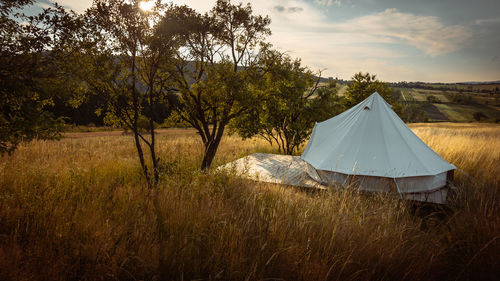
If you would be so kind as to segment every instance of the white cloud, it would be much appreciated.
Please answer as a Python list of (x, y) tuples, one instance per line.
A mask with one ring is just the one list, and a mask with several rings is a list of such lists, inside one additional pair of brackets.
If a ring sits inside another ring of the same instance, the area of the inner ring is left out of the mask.
[[(327, 68), (326, 75), (348, 78), (357, 71), (368, 71), (378, 74), (379, 78), (393, 81), (402, 80), (453, 81), (452, 76), (457, 72), (441, 73), (434, 73), (429, 77), (429, 70), (408, 63), (408, 60), (418, 60), (419, 56), (427, 57), (428, 62), (432, 58), (453, 52), (470, 45), (472, 33), (468, 27), (457, 25), (447, 25), (443, 23), (436, 17), (410, 14), (391, 9), (351, 19), (346, 21), (336, 22), (328, 18), (323, 11), (305, 3), (299, 3), (295, 0), (294, 5), (301, 5), (304, 9), (300, 15), (288, 15), (284, 13), (279, 14), (269, 13), (273, 21), (271, 28), (273, 32), (271, 42), (278, 48), (285, 51), (290, 51), (290, 55), (302, 58), (304, 64), (316, 69)], [(397, 60), (407, 58), (404, 64)], [(422, 52), (420, 56), (418, 49)]]
[(338, 6), (342, 6), (340, 5), (342, 4), (340, 0), (315, 0), (314, 2), (317, 4), (325, 6), (330, 6), (334, 4)]
[(298, 30), (314, 32), (318, 35), (318, 39), (328, 36), (335, 36), (344, 42), (356, 43), (390, 43), (408, 45), (421, 50), (426, 54), (433, 57), (453, 52), (464, 47), (468, 41), (472, 37), (472, 33), (469, 28), (459, 25), (444, 25), (437, 17), (417, 15), (399, 12), (395, 9), (387, 9), (385, 11), (355, 18), (342, 22), (330, 22), (323, 17), (319, 16), (304, 15), (304, 17), (309, 17), (311, 21), (298, 21), (292, 20), (286, 24), (293, 27), (290, 33)]
[(476, 25), (478, 25), (493, 24), (500, 23), (500, 18), (490, 18), (486, 19), (477, 19), (475, 22)]
[(52, 7), (52, 5), (47, 3), (39, 2), (40, 3), (37, 3), (35, 4), (43, 9), (46, 9)]
[(423, 51), (430, 56), (436, 56), (452, 52), (461, 49), (471, 37), (472, 33), (467, 27), (459, 25), (446, 25), (439, 21), (439, 18), (432, 16), (425, 16), (399, 12), (395, 9), (388, 9), (383, 12), (355, 18), (346, 22), (332, 25), (332, 30), (354, 34), (358, 34), (362, 36), (368, 36), (376, 41), (385, 42), (391, 42), (406, 44), (413, 46)]
[(93, 1), (91, 0), (57, 0), (53, 1), (56, 2), (66, 8), (68, 8), (78, 13), (83, 13), (87, 8), (91, 7)]
[(412, 72), (410, 67), (391, 64), (390, 61), (407, 57), (407, 54), (399, 52), (386, 48), (382, 45), (378, 45), (372, 44), (368, 45), (362, 42), (356, 42), (355, 38), (347, 39), (343, 35), (339, 34), (329, 35), (324, 33), (322, 38), (319, 38), (317, 34), (309, 32), (298, 32), (292, 36), (283, 32), (275, 32), (271, 39), (277, 48), (283, 51), (287, 51), (291, 56), (301, 58), (304, 64), (308, 66), (313, 70), (326, 69), (323, 75), (330, 76), (335, 76), (346, 79), (356, 72), (365, 71), (378, 74), (379, 78), (388, 80), (397, 79), (402, 79), (402, 77), (411, 77)]
[(303, 11), (303, 8), (301, 7), (286, 7), (279, 5), (275, 6), (274, 6), (273, 10), (279, 12), (284, 13), (282, 12), (293, 13), (299, 13)]

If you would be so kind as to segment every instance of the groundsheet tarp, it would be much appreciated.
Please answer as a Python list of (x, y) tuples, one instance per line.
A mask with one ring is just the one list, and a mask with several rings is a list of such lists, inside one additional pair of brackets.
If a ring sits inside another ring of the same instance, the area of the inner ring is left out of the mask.
[(255, 153), (228, 163), (218, 168), (230, 171), (239, 176), (257, 181), (294, 186), (307, 188), (326, 189), (326, 186), (323, 185), (312, 179), (307, 173), (307, 163), (298, 156), (283, 155), (273, 154)]

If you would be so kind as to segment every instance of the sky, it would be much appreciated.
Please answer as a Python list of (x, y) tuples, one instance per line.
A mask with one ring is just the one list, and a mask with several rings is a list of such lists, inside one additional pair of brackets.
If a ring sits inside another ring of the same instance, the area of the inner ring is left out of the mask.
[[(286, 52), (293, 57), (302, 58), (302, 63), (314, 71), (322, 70), (325, 77), (348, 79), (354, 74), (361, 71), (376, 74), (380, 80), (393, 82), (402, 81), (444, 82), (493, 81), (500, 80), (500, 0), (310, 0), (245, 0), (251, 4), (255, 14), (268, 15), (272, 22), (270, 27), (273, 34), (267, 39), (276, 49)], [(217, 0), (163, 0), (179, 4), (185, 4), (201, 12), (209, 11)], [(80, 13), (91, 5), (92, 0), (58, 0), (59, 4)], [(48, 6), (49, 0), (40, 0), (34, 6), (40, 8)], [(233, 0), (233, 4), (241, 1)]]

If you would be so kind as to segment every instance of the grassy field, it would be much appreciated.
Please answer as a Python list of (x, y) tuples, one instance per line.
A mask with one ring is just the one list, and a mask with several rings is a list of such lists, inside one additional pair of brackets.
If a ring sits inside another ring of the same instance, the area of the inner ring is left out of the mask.
[[(199, 173), (198, 168), (202, 155), (202, 145), (194, 131), (187, 129), (160, 130), (159, 142), (162, 178), (158, 190), (148, 190), (141, 174), (131, 137), (117, 132), (70, 133), (62, 141), (36, 141), (23, 146), (12, 155), (0, 158), (0, 280), (331, 280), (499, 280), (500, 273), (500, 128), (497, 124), (412, 124), (413, 131), (438, 153), (462, 170), (456, 173), (457, 195), (445, 209), (416, 209), (385, 194), (367, 195), (348, 189), (308, 194), (296, 189), (246, 181), (221, 172)], [(224, 138), (215, 160), (216, 166), (254, 152), (277, 152), (260, 139), (243, 140), (229, 136)]]
[(404, 94), (407, 98), (409, 97), (419, 102), (423, 102), (427, 101), (427, 97), (430, 96), (434, 96), (440, 100), (442, 102), (450, 102), (450, 101), (447, 96), (442, 92), (444, 91), (436, 90), (432, 90), (412, 89), (405, 89)]
[[(474, 117), (475, 113), (482, 113), (481, 121), (493, 122), (498, 123), (500, 119), (500, 99), (499, 94), (475, 92), (464, 92), (444, 90), (438, 88), (430, 89), (398, 88), (402, 95), (401, 97), (402, 101), (413, 103), (421, 104), (428, 116), (430, 121), (442, 121), (465, 122), (470, 122), (477, 121)], [(430, 97), (434, 97), (435, 101), (430, 102), (426, 99)]]
[(428, 83), (410, 82), (410, 83), (419, 87), (420, 88), (424, 87), (429, 89), (442, 90), (453, 90), (460, 91), (458, 90), (471, 91), (480, 91), (484, 90), (491, 91), (498, 91), (500, 87), (500, 83), (490, 83), (486, 82), (482, 83), (472, 83), (474, 84), (466, 83), (454, 83), (450, 84), (434, 83)]

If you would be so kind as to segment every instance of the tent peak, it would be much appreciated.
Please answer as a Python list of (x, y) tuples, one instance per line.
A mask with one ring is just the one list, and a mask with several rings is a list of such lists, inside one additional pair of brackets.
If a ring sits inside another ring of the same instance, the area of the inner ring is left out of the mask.
[(376, 97), (384, 99), (383, 98), (377, 91), (373, 92), (368, 98), (376, 98)]
[(367, 100), (369, 99), (371, 105), (371, 101), (375, 100), (376, 99), (381, 99), (385, 104), (391, 108), (394, 107), (386, 101), (376, 90), (375, 92), (368, 97)]

